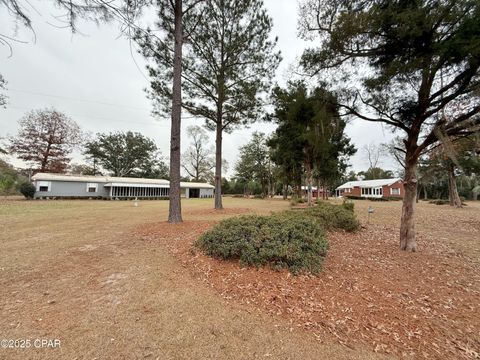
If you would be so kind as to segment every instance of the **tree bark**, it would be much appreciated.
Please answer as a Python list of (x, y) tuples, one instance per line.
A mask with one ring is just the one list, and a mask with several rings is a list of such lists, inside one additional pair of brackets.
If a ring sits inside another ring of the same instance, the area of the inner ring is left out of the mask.
[[(215, 209), (219, 210), (223, 209), (221, 189), (222, 164), (222, 136), (223, 128), (222, 130), (221, 110), (219, 110), (217, 114), (216, 137), (216, 153), (215, 176)], [(217, 118), (220, 117), (220, 119)]]
[(170, 182), (169, 205), (169, 215), (168, 222), (173, 223), (182, 223), (180, 184), (180, 157), (181, 115), (182, 99), (181, 95), (182, 55), (183, 36), (182, 21), (182, 0), (175, 0), (175, 7), (174, 12), (175, 14), (174, 35), (175, 42), (174, 47), (174, 60), (172, 98), (171, 136), (170, 147)]
[(320, 179), (317, 179), (317, 189), (316, 198), (317, 204), (319, 200), (320, 184)]
[(455, 207), (460, 208), (462, 207), (462, 203), (460, 198), (458, 192), (455, 175), (455, 164), (452, 162), (450, 162), (447, 169), (448, 173), (448, 182), (449, 196), (450, 206), (454, 206)]
[(306, 161), (305, 163), (307, 186), (307, 206), (312, 206), (312, 191), (313, 177), (311, 165), (309, 161)]
[(400, 250), (416, 252), (417, 248), (415, 233), (414, 214), (414, 209), (417, 190), (417, 180), (416, 178), (417, 158), (409, 158), (408, 149), (407, 152), (404, 183), (404, 193), (402, 211), (400, 230)]

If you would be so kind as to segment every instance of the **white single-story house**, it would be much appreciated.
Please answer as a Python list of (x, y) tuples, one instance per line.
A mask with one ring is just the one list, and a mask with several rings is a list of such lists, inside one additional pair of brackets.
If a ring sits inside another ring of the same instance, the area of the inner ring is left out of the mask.
[(399, 178), (394, 178), (392, 179), (379, 179), (373, 180), (351, 181), (344, 184), (336, 188), (336, 196), (338, 197), (349, 196), (371, 198), (394, 197), (403, 198), (404, 192), (403, 181)]
[[(160, 179), (152, 179), (121, 177), (98, 176), (73, 175), (49, 173), (37, 173), (32, 178), (36, 191), (34, 197), (39, 198), (101, 198), (105, 199), (146, 198), (160, 199), (169, 197), (170, 184), (168, 180)], [(181, 196), (187, 198), (210, 198), (214, 196), (214, 186), (207, 183), (181, 182)]]

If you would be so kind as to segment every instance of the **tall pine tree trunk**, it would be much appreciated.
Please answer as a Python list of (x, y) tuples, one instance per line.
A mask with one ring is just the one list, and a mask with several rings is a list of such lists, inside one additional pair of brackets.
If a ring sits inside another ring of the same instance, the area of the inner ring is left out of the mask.
[(172, 99), (171, 137), (170, 148), (170, 182), (169, 205), (169, 215), (168, 222), (173, 223), (177, 223), (182, 222), (181, 207), (180, 180), (180, 147), (181, 125), (181, 112), (182, 100), (181, 95), (182, 55), (183, 36), (182, 21), (182, 0), (175, 0), (174, 41), (175, 39), (174, 50), (174, 59)]
[(455, 175), (455, 165), (453, 162), (449, 162), (447, 170), (448, 172), (448, 181), (449, 197), (450, 205), (458, 208), (462, 207), (462, 203), (460, 198), (458, 192)]
[(222, 135), (223, 131), (222, 126), (222, 119), (221, 108), (217, 112), (216, 137), (216, 143), (215, 176), (215, 209), (223, 209), (221, 189), (222, 163)]
[(310, 163), (308, 160), (305, 162), (307, 189), (307, 206), (312, 206), (312, 191), (313, 177), (312, 168)]
[(406, 162), (405, 166), (404, 191), (400, 231), (400, 249), (402, 250), (415, 252), (417, 248), (415, 235), (414, 216), (414, 209), (417, 191), (417, 181), (416, 176), (417, 162), (417, 158), (409, 153), (410, 152), (407, 148)]

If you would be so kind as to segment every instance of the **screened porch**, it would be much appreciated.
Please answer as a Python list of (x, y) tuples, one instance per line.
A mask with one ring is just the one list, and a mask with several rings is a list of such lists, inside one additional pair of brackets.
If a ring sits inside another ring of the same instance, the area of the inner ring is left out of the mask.
[(113, 199), (118, 198), (150, 198), (154, 199), (167, 198), (169, 197), (169, 189), (168, 185), (146, 184), (137, 184), (115, 183), (108, 183), (104, 186), (109, 189), (109, 197)]

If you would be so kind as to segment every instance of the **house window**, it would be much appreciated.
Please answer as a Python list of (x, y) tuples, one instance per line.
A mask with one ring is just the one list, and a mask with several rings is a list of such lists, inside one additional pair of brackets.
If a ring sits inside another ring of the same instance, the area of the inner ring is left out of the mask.
[(37, 184), (37, 191), (42, 192), (49, 192), (51, 187), (51, 182), (45, 181), (39, 181)]
[(90, 193), (94, 193), (97, 192), (98, 186), (98, 184), (96, 183), (87, 183), (86, 191)]
[(391, 195), (400, 195), (400, 188), (391, 188), (390, 191)]
[(362, 195), (372, 195), (372, 188), (362, 188)]

